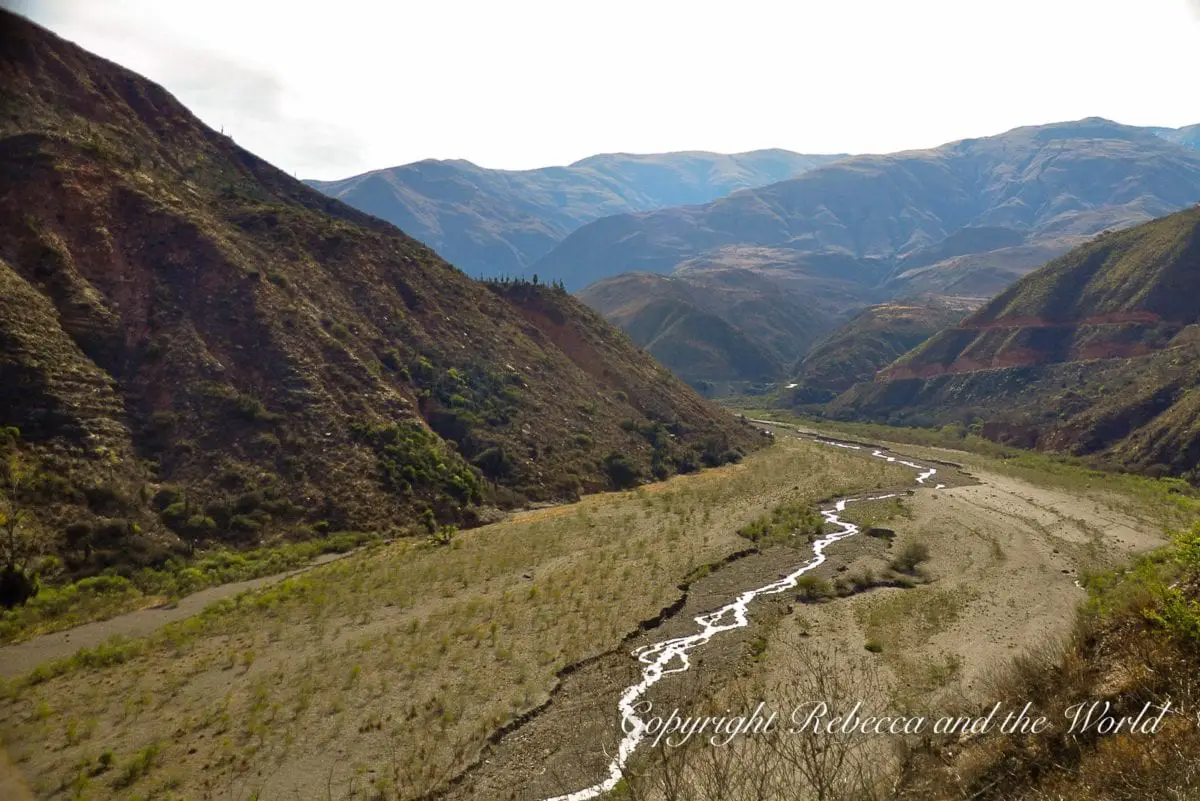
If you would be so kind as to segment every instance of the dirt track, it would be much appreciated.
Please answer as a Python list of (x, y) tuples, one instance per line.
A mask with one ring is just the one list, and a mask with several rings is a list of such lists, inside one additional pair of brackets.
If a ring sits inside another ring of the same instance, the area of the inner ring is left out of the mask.
[(306, 566), (282, 573), (239, 582), (234, 582), (202, 590), (184, 597), (172, 605), (147, 608), (128, 613), (109, 619), (39, 636), (28, 641), (0, 647), (0, 678), (11, 678), (25, 673), (48, 661), (70, 656), (81, 649), (94, 647), (117, 635), (133, 638), (144, 636), (170, 623), (196, 615), (209, 604), (244, 591), (271, 585), (317, 566), (343, 558), (350, 553), (333, 553), (319, 556)]

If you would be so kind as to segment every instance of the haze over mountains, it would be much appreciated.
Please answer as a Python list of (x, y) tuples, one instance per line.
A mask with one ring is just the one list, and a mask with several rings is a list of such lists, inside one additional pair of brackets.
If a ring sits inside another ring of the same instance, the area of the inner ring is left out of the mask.
[(463, 160), (429, 160), (375, 171), (335, 181), (310, 180), (306, 183), (359, 209), (393, 223), (473, 276), (520, 275), (579, 226), (608, 215), (707, 202), (736, 190), (764, 185), (795, 176), (839, 157), (832, 155), (803, 155), (783, 150), (765, 150), (729, 155), (693, 151), (645, 155), (618, 154), (596, 155), (566, 166), (519, 171), (486, 169)]
[[(472, 274), (526, 274), (577, 289), (603, 281), (580, 295), (679, 375), (694, 383), (749, 382), (781, 377), (813, 344), (869, 305), (898, 298), (952, 296), (980, 301), (1098, 232), (1147, 221), (1200, 200), (1200, 128), (1139, 128), (1093, 119), (1029, 127), (921, 151), (843, 158), (765, 151), (729, 156), (704, 153), (596, 156), (566, 167), (521, 171), (486, 170), (464, 161), (427, 161), (312, 185), (363, 210), (393, 222)], [(673, 274), (669, 282), (628, 273)], [(763, 301), (747, 308), (748, 297)]]
[(187, 541), (244, 544), (321, 529), (382, 529), (474, 522), (486, 507), (563, 498), (735, 459), (760, 439), (724, 411), (709, 405), (593, 312), (560, 290), (525, 284), (480, 284), (389, 224), (311, 190), (204, 125), (161, 87), (1, 10), (0, 99), (6, 111), (0, 126), (0, 428), (19, 428), (29, 526), (52, 533), (51, 547), (73, 572), (154, 560)]

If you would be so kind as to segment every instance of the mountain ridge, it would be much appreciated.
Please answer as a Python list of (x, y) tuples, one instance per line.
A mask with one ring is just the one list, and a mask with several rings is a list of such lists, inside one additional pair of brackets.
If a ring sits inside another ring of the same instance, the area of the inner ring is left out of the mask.
[(772, 182), (835, 159), (838, 155), (804, 155), (776, 148), (733, 154), (692, 151), (658, 154), (595, 154), (567, 165), (521, 170), (488, 169), (464, 159), (428, 159), (331, 181), (307, 180), (307, 184), (391, 223), (431, 246), (474, 276), (520, 275), (579, 225), (613, 214), (707, 201), (733, 191)]
[(608, 217), (581, 227), (533, 266), (538, 273), (577, 289), (599, 278), (626, 271), (669, 272), (681, 263), (731, 245), (766, 247), (801, 272), (809, 260), (836, 257), (849, 260), (878, 283), (894, 277), (901, 261), (971, 226), (1003, 228), (1019, 234), (1023, 244), (1054, 243), (1057, 239), (1084, 236), (1159, 216), (1200, 200), (1200, 154), (1170, 142), (1147, 130), (1091, 118), (1078, 121), (1017, 128), (997, 136), (963, 140), (938, 147), (892, 154), (848, 157), (769, 186), (739, 192), (703, 205)]

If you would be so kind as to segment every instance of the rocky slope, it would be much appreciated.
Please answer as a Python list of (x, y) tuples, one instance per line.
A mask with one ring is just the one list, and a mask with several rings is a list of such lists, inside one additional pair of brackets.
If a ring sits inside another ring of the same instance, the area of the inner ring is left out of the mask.
[(728, 460), (758, 441), (752, 432), (693, 393), (615, 329), (564, 293), (544, 286), (480, 285), (392, 226), (312, 190), (202, 124), (162, 88), (4, 11), (0, 14), (0, 351), (0, 426), (20, 429), (15, 453), (23, 480), (0, 490), (27, 510), (26, 531), (43, 536), (76, 572), (156, 560), (190, 542), (248, 543), (339, 527), (420, 531), (442, 523), (472, 523), (482, 507), (561, 498)]
[(354, 207), (393, 223), (473, 276), (519, 276), (576, 228), (603, 216), (707, 202), (736, 190), (761, 186), (788, 178), (833, 160), (839, 156), (804, 155), (782, 150), (767, 150), (731, 155), (701, 152), (684, 152), (646, 155), (614, 154), (594, 156), (567, 166), (518, 171), (487, 169), (463, 160), (427, 160), (333, 181), (307, 181), (313, 187)]
[(1098, 453), (1137, 469), (1194, 475), (1200, 460), (1200, 431), (1195, 424), (1200, 408), (1200, 254), (1200, 206), (1120, 232), (1105, 234), (1023, 278), (960, 324), (942, 331), (904, 356), (870, 383), (859, 384), (831, 404), (831, 414), (924, 425), (958, 421), (977, 424), (985, 435), (1026, 445), (1080, 453)]

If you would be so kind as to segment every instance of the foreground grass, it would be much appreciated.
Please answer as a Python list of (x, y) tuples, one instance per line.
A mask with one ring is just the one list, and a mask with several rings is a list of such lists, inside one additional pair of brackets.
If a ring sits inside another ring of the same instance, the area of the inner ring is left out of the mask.
[(44, 667), (7, 687), (0, 730), (14, 760), (41, 796), (78, 794), (91, 798), (164, 795), (245, 797), (265, 787), (276, 797), (315, 787), (356, 787), (382, 798), (412, 798), (442, 784), (472, 760), (491, 733), (511, 718), (544, 702), (561, 667), (617, 646), (626, 633), (676, 599), (678, 581), (747, 544), (737, 531), (781, 503), (812, 503), (832, 495), (908, 484), (911, 470), (790, 438), (737, 464), (629, 492), (587, 498), (578, 504), (536, 511), (462, 534), (446, 547), (404, 541), (378, 547), (273, 586), (216, 604), (202, 614), (136, 642), (115, 642)]
[(376, 539), (376, 535), (354, 532), (342, 532), (325, 537), (244, 551), (219, 550), (185, 562), (171, 562), (161, 568), (143, 568), (127, 577), (113, 573), (86, 578), (63, 585), (43, 585), (35, 597), (22, 606), (0, 612), (0, 643), (18, 642), (39, 635), (113, 617), (158, 602), (174, 600), (204, 588), (276, 574), (305, 565), (323, 554), (346, 552)]

